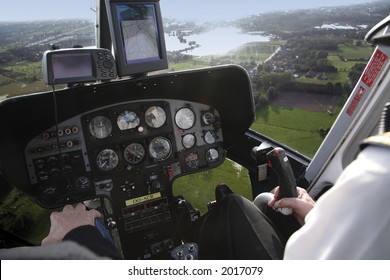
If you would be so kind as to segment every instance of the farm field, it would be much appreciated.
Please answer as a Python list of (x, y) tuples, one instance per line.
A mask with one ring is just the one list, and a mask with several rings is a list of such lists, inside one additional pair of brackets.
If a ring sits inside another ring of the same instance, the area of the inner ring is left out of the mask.
[(330, 114), (327, 112), (319, 112), (293, 108), (280, 107), (272, 105), (257, 111), (257, 117), (251, 128), (252, 129), (275, 140), (280, 142), (301, 153), (312, 158), (323, 140), (323, 136), (320, 135), (320, 130), (326, 130), (330, 128), (337, 116), (337, 114)]

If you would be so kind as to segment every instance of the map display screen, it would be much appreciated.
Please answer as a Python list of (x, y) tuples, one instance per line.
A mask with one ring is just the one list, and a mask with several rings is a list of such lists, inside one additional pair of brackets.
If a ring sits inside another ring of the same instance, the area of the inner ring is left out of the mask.
[(168, 63), (160, 5), (158, 0), (105, 0), (107, 9), (108, 20), (110, 29), (110, 34), (113, 46), (119, 78), (128, 76), (133, 78), (147, 74), (154, 71), (168, 69)]
[(155, 6), (150, 4), (138, 4), (136, 5), (122, 4), (118, 6), (118, 17), (120, 21), (123, 39), (125, 59), (128, 64), (133, 63), (137, 63), (143, 61), (151, 61), (160, 59), (158, 28), (155, 13)]

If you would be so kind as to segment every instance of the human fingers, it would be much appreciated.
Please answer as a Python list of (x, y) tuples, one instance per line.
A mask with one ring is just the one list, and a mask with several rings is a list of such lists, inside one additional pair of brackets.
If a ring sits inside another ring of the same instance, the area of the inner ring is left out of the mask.
[[(73, 206), (68, 204), (69, 205), (65, 205), (63, 208), (62, 212), (74, 211), (72, 210), (74, 210)], [(55, 213), (54, 211), (53, 213)]]
[(75, 208), (75, 210), (82, 211), (86, 211), (86, 206), (82, 203), (78, 203)]
[(279, 187), (276, 187), (274, 193), (273, 199), (272, 200), (268, 202), (268, 206), (272, 208), (273, 208), (275, 204), (279, 197)]
[(88, 213), (91, 217), (95, 219), (96, 218), (100, 218), (102, 216), (100, 212), (94, 209), (90, 210), (89, 209)]
[(287, 207), (292, 208), (295, 212), (299, 207), (299, 202), (300, 202), (298, 198), (291, 197), (287, 197), (279, 200), (274, 203), (274, 207), (279, 208), (283, 208)]
[(101, 213), (95, 209), (87, 210), (86, 206), (82, 203), (78, 203), (75, 208), (75, 209), (78, 213), (78, 215), (81, 215), (87, 219), (86, 221), (88, 221), (88, 224), (94, 225), (94, 222), (95, 218), (99, 218), (101, 217)]

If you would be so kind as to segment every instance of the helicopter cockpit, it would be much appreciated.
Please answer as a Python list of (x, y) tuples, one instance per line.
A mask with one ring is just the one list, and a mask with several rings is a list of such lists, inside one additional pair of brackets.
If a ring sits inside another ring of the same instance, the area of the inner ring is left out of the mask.
[[(265, 153), (276, 147), (283, 147), (293, 170), (294, 178), (299, 186), (312, 191), (313, 197), (318, 197), (330, 187), (341, 170), (350, 160), (344, 160), (343, 153), (356, 154), (359, 143), (353, 136), (365, 137), (374, 132), (381, 111), (377, 104), (383, 104), (386, 98), (366, 100), (375, 112), (369, 119), (361, 107), (365, 99), (359, 98), (359, 115), (346, 123), (347, 116), (341, 117), (329, 133), (322, 147), (312, 160), (274, 140), (249, 129), (255, 118), (255, 109), (250, 78), (246, 70), (238, 65), (225, 65), (189, 71), (163, 72), (168, 67), (162, 25), (162, 18), (158, 0), (139, 1), (108, 0), (99, 2), (98, 44), (96, 48), (57, 49), (46, 52), (42, 61), (45, 82), (53, 87), (50, 91), (4, 99), (0, 104), (0, 166), (2, 185), (15, 187), (33, 198), (43, 208), (54, 209), (81, 202), (102, 212), (104, 226), (126, 259), (172, 259), (171, 251), (184, 243), (179, 234), (183, 223), (196, 221), (201, 214), (185, 196), (173, 194), (172, 183), (180, 177), (210, 170), (223, 164), (227, 159), (242, 165), (248, 170), (253, 198), (263, 192), (268, 192), (278, 185), (280, 175), (268, 165)], [(378, 71), (371, 85), (385, 79)], [(67, 84), (66, 89), (55, 89), (56, 84)], [(379, 86), (383, 88), (390, 84), (388, 79)], [(350, 102), (356, 101), (356, 94), (352, 93)], [(387, 60), (381, 71), (389, 65)], [(351, 132), (352, 125), (356, 130)]]
[[(178, 229), (179, 207), (189, 211), (190, 218), (196, 220), (200, 213), (189, 208), (185, 199), (172, 195), (172, 181), (181, 176), (202, 171), (221, 165), (226, 157), (226, 150), (237, 142), (248, 129), (254, 118), (254, 106), (247, 72), (238, 66), (226, 66), (203, 70), (145, 76), (146, 72), (166, 68), (166, 57), (158, 1), (147, 1), (142, 3), (127, 1), (106, 1), (110, 20), (115, 52), (115, 58), (108, 49), (92, 48), (58, 49), (46, 52), (43, 59), (44, 80), (53, 86), (54, 91), (2, 101), (1, 118), (4, 129), (2, 160), (5, 164), (2, 173), (5, 179), (36, 199), (42, 207), (51, 209), (78, 202), (100, 198), (110, 201), (110, 207), (104, 207), (105, 221), (110, 229), (117, 230), (125, 258), (152, 258), (164, 256), (181, 242), (174, 234)], [(69, 83), (69, 88), (55, 91), (54, 84)], [(129, 41), (134, 33), (142, 34), (136, 43)], [(114, 80), (119, 77), (134, 76), (130, 79)], [(20, 110), (28, 111), (28, 116), (20, 114)], [(145, 55), (144, 48), (153, 50)], [(100, 83), (83, 84), (95, 80)]]

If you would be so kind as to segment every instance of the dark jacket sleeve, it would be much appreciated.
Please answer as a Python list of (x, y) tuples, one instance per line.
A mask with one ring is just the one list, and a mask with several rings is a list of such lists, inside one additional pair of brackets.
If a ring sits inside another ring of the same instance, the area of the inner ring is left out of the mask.
[(123, 259), (123, 258), (113, 243), (109, 240), (103, 237), (97, 228), (91, 225), (84, 225), (86, 226), (81, 226), (72, 230), (67, 234), (65, 236), (63, 240), (68, 240), (73, 241), (87, 248), (94, 253), (98, 255), (103, 257), (107, 257), (113, 259)]

